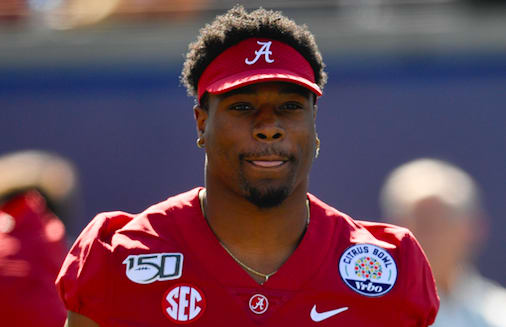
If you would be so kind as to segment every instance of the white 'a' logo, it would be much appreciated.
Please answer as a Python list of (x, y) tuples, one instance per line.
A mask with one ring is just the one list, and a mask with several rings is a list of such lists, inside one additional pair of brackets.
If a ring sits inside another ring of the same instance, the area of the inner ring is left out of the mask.
[(249, 58), (245, 58), (245, 63), (249, 65), (251, 65), (257, 62), (260, 57), (260, 56), (264, 55), (264, 58), (267, 63), (271, 63), (275, 61), (268, 56), (272, 54), (272, 51), (270, 51), (270, 47), (272, 43), (272, 41), (265, 42), (257, 41), (257, 44), (262, 45), (262, 46), (259, 50), (255, 51), (255, 53), (256, 57), (252, 60), (247, 59)]

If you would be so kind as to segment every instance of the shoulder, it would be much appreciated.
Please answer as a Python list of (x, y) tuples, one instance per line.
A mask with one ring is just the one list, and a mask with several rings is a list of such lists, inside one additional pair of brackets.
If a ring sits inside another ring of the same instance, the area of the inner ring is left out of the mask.
[[(129, 222), (115, 231), (111, 244), (115, 248), (123, 246), (129, 241), (140, 242), (163, 242), (167, 245), (167, 242), (176, 241), (180, 236), (182, 230), (191, 229), (195, 223), (196, 218), (200, 218), (201, 210), (198, 196), (199, 192), (202, 188), (196, 188), (186, 192), (170, 197), (163, 201), (148, 208), (142, 212), (133, 216)], [(134, 247), (130, 243), (125, 245), (131, 249)]]
[[(412, 271), (423, 268), (428, 268), (429, 266), (427, 259), (421, 247), (411, 232), (407, 228), (385, 223), (356, 220), (312, 196), (310, 197), (312, 207), (311, 210), (312, 218), (319, 220), (317, 223), (320, 235), (325, 234), (327, 230), (332, 230), (332, 243), (337, 255), (343, 258), (348, 251), (370, 251), (380, 251), (391, 259), (396, 266), (396, 270), (403, 271), (407, 270)], [(430, 280), (432, 280), (432, 276), (429, 268)]]
[(390, 224), (356, 220), (315, 198), (311, 196), (312, 212), (312, 218), (318, 219), (319, 234), (323, 234), (327, 230), (333, 230), (332, 243), (333, 254), (331, 260), (337, 260), (339, 273), (344, 284), (355, 293), (368, 298), (381, 298), (386, 303), (401, 307), (419, 320), (418, 326), (427, 326), (434, 321), (439, 305), (435, 282), (427, 259), (421, 247), (413, 235), (408, 229)]
[(324, 220), (324, 224), (329, 227), (339, 231), (340, 235), (346, 235), (346, 239), (352, 244), (361, 243), (371, 243), (388, 249), (393, 250), (400, 246), (405, 242), (410, 243), (417, 243), (411, 232), (405, 228), (391, 224), (376, 222), (357, 220), (325, 203), (312, 195), (309, 195), (313, 214), (320, 219)]
[(395, 263), (399, 278), (400, 286), (405, 280), (408, 284), (416, 280), (416, 275), (421, 277), (420, 282), (423, 282), (427, 287), (432, 288), (435, 294), (434, 278), (425, 254), (422, 248), (412, 233), (406, 228), (390, 224), (366, 221), (355, 221), (355, 223), (366, 231), (361, 238), (360, 243), (368, 243), (376, 246), (384, 250), (390, 254)]
[(164, 201), (150, 207), (138, 214), (131, 214), (119, 211), (100, 213), (87, 225), (75, 241), (62, 266), (56, 281), (57, 288), (68, 310), (87, 316), (96, 321), (104, 321), (100, 314), (106, 306), (109, 296), (105, 290), (110, 290), (111, 274), (117, 273), (128, 256), (158, 250), (160, 242), (165, 242), (165, 248), (170, 250), (170, 238), (176, 233), (171, 230), (178, 228), (177, 224), (182, 221), (189, 210), (194, 210), (195, 204), (198, 200), (198, 189), (194, 189), (188, 192), (171, 197)]
[(79, 246), (86, 247), (97, 242), (101, 243), (112, 251), (116, 243), (117, 236), (121, 234), (126, 234), (130, 235), (133, 233), (160, 237), (159, 233), (161, 229), (168, 228), (170, 232), (170, 225), (176, 225), (187, 216), (192, 209), (198, 204), (198, 192), (201, 188), (196, 188), (187, 192), (172, 196), (165, 200), (149, 207), (140, 213), (134, 214), (118, 211), (100, 213), (86, 226), (76, 240), (73, 247)]
[(176, 195), (150, 207), (138, 214), (132, 214), (120, 211), (106, 212), (98, 214), (83, 230), (76, 240), (70, 252), (72, 253), (78, 250), (82, 252), (78, 260), (86, 260), (88, 254), (94, 247), (98, 247), (104, 252), (113, 252), (118, 240), (118, 235), (140, 235), (161, 237), (160, 233), (164, 230), (170, 231), (170, 224), (178, 225), (178, 220), (184, 220), (185, 215), (198, 204), (198, 193), (201, 188), (196, 188), (187, 192)]
[(107, 288), (109, 277), (109, 264), (112, 251), (111, 240), (116, 231), (132, 220), (133, 216), (122, 212), (111, 212), (98, 214), (85, 228), (78, 237), (65, 258), (55, 283), (59, 294), (65, 305), (66, 309), (86, 316), (96, 321), (103, 321), (104, 316), (101, 308), (105, 307), (108, 300)]
[(375, 222), (369, 221), (355, 220), (356, 224), (368, 232), (371, 236), (373, 238), (379, 242), (382, 242), (386, 247), (393, 248), (413, 246), (419, 249), (419, 246), (415, 238), (411, 232), (406, 228), (391, 224), (385, 223)]
[(427, 264), (427, 260), (419, 244), (411, 232), (406, 228), (386, 223), (357, 220), (310, 195), (312, 207), (312, 215), (314, 212), (315, 217), (321, 220), (321, 228), (334, 229), (334, 236), (338, 235), (336, 248), (341, 248), (352, 247), (361, 244), (369, 244), (386, 250), (396, 261), (414, 260), (419, 264)]

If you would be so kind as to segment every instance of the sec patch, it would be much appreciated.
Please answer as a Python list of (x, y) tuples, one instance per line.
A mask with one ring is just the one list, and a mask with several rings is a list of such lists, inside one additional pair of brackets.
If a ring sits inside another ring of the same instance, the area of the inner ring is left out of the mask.
[(392, 256), (383, 248), (370, 244), (356, 244), (344, 251), (339, 261), (339, 269), (340, 275), (346, 285), (356, 292), (365, 296), (374, 297), (383, 295), (389, 292), (395, 284), (397, 277), (397, 266)]
[(186, 284), (177, 284), (168, 289), (164, 294), (162, 301), (162, 310), (165, 316), (173, 322), (177, 324), (185, 324), (193, 322), (200, 318), (206, 309), (206, 300), (203, 292), (194, 285)]

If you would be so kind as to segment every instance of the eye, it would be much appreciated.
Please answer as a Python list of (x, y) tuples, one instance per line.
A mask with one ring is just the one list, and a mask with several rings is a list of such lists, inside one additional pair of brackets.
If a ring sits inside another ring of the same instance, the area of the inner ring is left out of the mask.
[(289, 111), (294, 110), (303, 109), (303, 108), (302, 104), (295, 102), (289, 102), (282, 104), (280, 107), (281, 110), (287, 110)]
[(235, 103), (230, 106), (229, 107), (230, 110), (241, 111), (246, 111), (255, 109), (253, 107), (253, 106), (248, 103)]

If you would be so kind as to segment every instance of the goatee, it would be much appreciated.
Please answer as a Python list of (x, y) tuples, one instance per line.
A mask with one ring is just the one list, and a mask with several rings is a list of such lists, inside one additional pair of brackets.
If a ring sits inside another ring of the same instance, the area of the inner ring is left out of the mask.
[(279, 206), (289, 195), (289, 191), (288, 187), (270, 188), (263, 190), (259, 190), (258, 188), (246, 186), (247, 200), (259, 208), (265, 209)]

